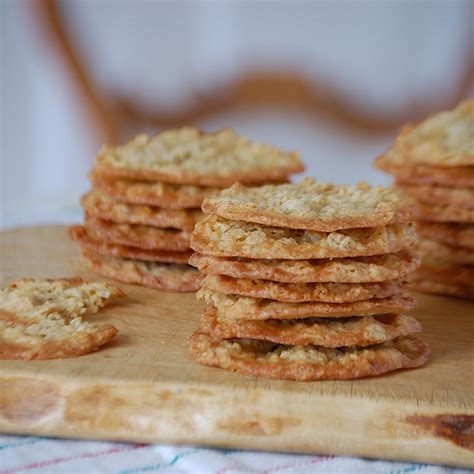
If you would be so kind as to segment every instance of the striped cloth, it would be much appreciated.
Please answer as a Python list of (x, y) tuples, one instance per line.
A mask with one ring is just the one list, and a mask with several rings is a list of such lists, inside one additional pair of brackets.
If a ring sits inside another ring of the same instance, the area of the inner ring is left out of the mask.
[(159, 472), (165, 474), (177, 473), (222, 474), (267, 474), (310, 473), (393, 474), (417, 473), (422, 474), (468, 474), (469, 471), (432, 465), (381, 461), (344, 457), (296, 455), (188, 447), (67, 440), (38, 437), (4, 436), (0, 437), (0, 474), (32, 473), (44, 473), (91, 474), (98, 473), (133, 474)]

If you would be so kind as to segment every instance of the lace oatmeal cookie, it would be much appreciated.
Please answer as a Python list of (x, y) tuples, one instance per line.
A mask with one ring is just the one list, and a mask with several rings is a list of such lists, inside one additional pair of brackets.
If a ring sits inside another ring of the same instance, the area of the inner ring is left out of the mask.
[(190, 339), (191, 351), (194, 358), (200, 364), (222, 368), (250, 376), (276, 379), (305, 381), (316, 380), (344, 380), (377, 375), (399, 369), (420, 367), (428, 360), (429, 348), (425, 343), (416, 337), (399, 337), (392, 341), (363, 348), (356, 347), (332, 349), (312, 345), (306, 346), (290, 346), (249, 339), (235, 339), (215, 341), (207, 334), (197, 331)]
[(417, 229), (420, 236), (424, 238), (433, 240), (456, 247), (464, 247), (470, 249), (474, 249), (474, 225), (470, 224), (442, 223), (421, 222), (417, 222)]
[(208, 334), (215, 340), (239, 338), (264, 340), (287, 345), (315, 345), (332, 348), (347, 346), (366, 346), (381, 343), (395, 338), (421, 332), (421, 326), (413, 317), (402, 314), (388, 314), (375, 316), (353, 317), (339, 319), (311, 318), (288, 320), (243, 320), (232, 322), (223, 322), (218, 319), (214, 308), (207, 308), (202, 315), (200, 328), (201, 332)]
[(474, 264), (474, 253), (471, 249), (447, 245), (433, 240), (423, 239), (419, 245), (419, 251), (422, 256), (435, 256), (437, 259), (442, 260), (448, 263), (454, 263), (464, 265), (470, 265)]
[(431, 294), (444, 295), (470, 299), (474, 299), (474, 289), (471, 285), (470, 287), (449, 283), (427, 279), (420, 279), (414, 281), (413, 289), (418, 292)]
[(434, 255), (422, 253), (423, 263), (418, 269), (414, 275), (416, 280), (420, 280), (424, 279), (449, 283), (456, 285), (469, 286), (474, 288), (474, 265), (462, 265), (454, 263), (446, 262)]
[(422, 185), (435, 185), (453, 187), (469, 188), (474, 187), (474, 170), (472, 166), (462, 166), (449, 168), (440, 166), (434, 166), (407, 164), (401, 165), (394, 164), (389, 155), (397, 152), (392, 150), (385, 155), (377, 158), (374, 163), (375, 167), (395, 177), (397, 184)]
[(107, 242), (102, 241), (90, 236), (85, 227), (77, 225), (68, 228), (68, 233), (72, 240), (76, 241), (82, 249), (91, 251), (101, 255), (127, 258), (151, 261), (155, 261), (171, 263), (180, 263), (187, 264), (192, 251), (179, 251), (157, 250), (145, 249)]
[(439, 186), (419, 185), (412, 185), (398, 184), (397, 187), (414, 198), (429, 205), (457, 207), (469, 209), (474, 209), (474, 188), (456, 188)]
[(314, 301), (333, 303), (342, 303), (358, 301), (374, 298), (383, 298), (401, 294), (407, 287), (407, 283), (402, 280), (396, 280), (379, 283), (305, 283), (299, 284), (274, 282), (266, 280), (258, 280), (236, 279), (230, 277), (218, 275), (206, 275), (202, 282), (202, 287), (226, 294), (240, 295), (292, 303), (300, 303)]
[(389, 153), (387, 158), (399, 166), (416, 164), (445, 167), (474, 166), (474, 100), (469, 100), (460, 104), (453, 110), (439, 113), (428, 118), (416, 126), (408, 125), (403, 127), (398, 135), (392, 148), (399, 153)]
[(203, 212), (216, 214), (224, 218), (267, 225), (328, 232), (342, 229), (378, 226), (413, 221), (416, 215), (415, 201), (393, 188), (371, 187), (365, 183), (359, 183), (354, 186), (335, 185), (318, 181), (312, 178), (306, 178), (298, 184), (270, 185), (254, 188), (248, 188), (238, 183), (216, 195), (205, 199), (202, 206)]
[(189, 251), (190, 247), (190, 233), (176, 229), (162, 229), (146, 225), (120, 224), (99, 219), (87, 214), (85, 216), (85, 226), (89, 235), (97, 240), (151, 250)]
[(408, 251), (403, 251), (396, 254), (388, 254), (369, 257), (334, 259), (302, 260), (259, 260), (236, 258), (228, 258), (211, 256), (194, 253), (188, 262), (205, 274), (221, 274), (237, 278), (268, 280), (286, 283), (331, 282), (348, 283), (379, 282), (406, 277), (418, 267), (420, 260), (418, 256)]
[(466, 223), (474, 223), (474, 209), (468, 209), (455, 206), (445, 206), (429, 205), (422, 202), (418, 202), (417, 206), (419, 210), (419, 220), (431, 222), (443, 222)]
[(299, 319), (309, 317), (341, 318), (341, 317), (377, 315), (389, 313), (399, 313), (413, 309), (416, 305), (415, 299), (405, 295), (382, 298), (375, 298), (347, 303), (328, 303), (318, 302), (296, 303), (288, 303), (265, 299), (219, 293), (202, 287), (196, 294), (198, 299), (202, 300), (216, 308), (218, 319), (222, 321), (281, 319)]
[(83, 250), (83, 258), (85, 262), (91, 270), (103, 276), (127, 283), (141, 285), (165, 291), (176, 292), (193, 292), (199, 290), (201, 277), (198, 271), (189, 265), (169, 263), (153, 262), (114, 257), (109, 257), (93, 253), (89, 251)]
[(196, 225), (195, 229), (191, 236), (191, 248), (199, 253), (217, 256), (230, 257), (241, 257), (257, 259), (309, 259), (368, 256), (380, 254), (395, 253), (415, 245), (418, 240), (414, 224), (402, 225), (397, 224), (381, 227), (342, 230), (327, 233), (307, 230), (288, 229), (225, 219), (214, 215), (210, 215)]
[(459, 104), (455, 109), (435, 114), (416, 126), (403, 128), (399, 137), (402, 148), (406, 153), (408, 161), (416, 163), (449, 167), (474, 165), (474, 100), (468, 100)]
[(225, 129), (212, 133), (204, 133), (191, 127), (162, 132), (151, 138), (141, 134), (125, 145), (113, 148), (103, 146), (96, 158), (96, 170), (104, 175), (181, 184), (220, 187), (227, 187), (238, 181), (245, 183), (257, 183), (285, 179), (291, 174), (301, 172), (304, 168), (296, 152), (287, 153), (273, 147), (264, 144), (253, 142), (229, 129)]
[(7, 288), (0, 290), (0, 359), (51, 359), (75, 357), (94, 351), (112, 339), (118, 332), (115, 327), (107, 324), (95, 324), (84, 321), (81, 317), (87, 314), (95, 313), (112, 299), (124, 296), (123, 292), (117, 288), (104, 282), (85, 282), (79, 278), (47, 280), (26, 279), (13, 282)]
[(219, 188), (175, 184), (160, 182), (141, 181), (128, 179), (114, 178), (93, 171), (89, 177), (94, 190), (117, 201), (133, 204), (146, 205), (169, 209), (200, 208), (204, 198), (220, 192)]
[(173, 228), (185, 231), (192, 231), (196, 223), (204, 217), (200, 210), (192, 209), (165, 209), (144, 205), (129, 204), (115, 201), (109, 197), (101, 194), (96, 191), (90, 191), (81, 198), (81, 204), (87, 214), (94, 217), (120, 224), (127, 224), (146, 225), (161, 228)]
[(424, 280), (424, 279), (474, 288), (474, 265), (463, 265), (453, 264), (434, 258), (425, 257), (423, 263), (416, 272), (414, 276), (416, 280)]

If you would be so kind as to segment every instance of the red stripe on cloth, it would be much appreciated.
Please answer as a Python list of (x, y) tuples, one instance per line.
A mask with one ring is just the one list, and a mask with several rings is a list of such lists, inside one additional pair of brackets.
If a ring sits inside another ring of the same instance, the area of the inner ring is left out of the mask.
[(142, 449), (149, 445), (143, 444), (137, 444), (137, 445), (117, 447), (102, 451), (89, 453), (83, 453), (67, 457), (58, 457), (43, 461), (29, 464), (5, 470), (0, 470), (0, 474), (12, 474), (33, 469), (41, 469), (53, 465), (61, 464), (62, 463), (85, 459), (95, 458), (103, 456)]
[(314, 458), (304, 462), (294, 462), (268, 469), (258, 470), (250, 470), (246, 467), (225, 467), (215, 472), (214, 474), (225, 474), (229, 472), (235, 471), (248, 472), (254, 474), (271, 474), (288, 469), (318, 464), (329, 460), (334, 459), (334, 456), (326, 456)]

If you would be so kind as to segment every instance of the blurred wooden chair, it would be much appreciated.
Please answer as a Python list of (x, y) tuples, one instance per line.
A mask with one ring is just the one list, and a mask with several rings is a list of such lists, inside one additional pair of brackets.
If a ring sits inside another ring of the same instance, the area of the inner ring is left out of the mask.
[[(103, 140), (108, 143), (119, 143), (129, 136), (130, 131), (141, 126), (152, 126), (157, 129), (193, 124), (214, 113), (228, 110), (237, 107), (255, 107), (261, 105), (278, 105), (296, 110), (302, 110), (308, 115), (335, 121), (358, 132), (374, 134), (394, 129), (407, 122), (414, 121), (435, 111), (451, 107), (467, 96), (474, 86), (474, 28), (471, 22), (465, 54), (464, 68), (459, 73), (456, 85), (450, 93), (442, 97), (438, 95), (422, 103), (413, 104), (410, 109), (398, 114), (388, 113), (376, 115), (360, 107), (356, 107), (346, 101), (340, 93), (328, 84), (319, 83), (313, 79), (309, 80), (300, 74), (287, 72), (254, 71), (246, 74), (223, 87), (220, 95), (206, 96), (198, 95), (188, 107), (171, 116), (157, 108), (151, 113), (140, 108), (131, 98), (117, 97), (107, 98), (103, 96), (92, 80), (71, 38), (61, 13), (62, 6), (60, 0), (38, 0), (33, 3), (36, 15), (46, 29), (52, 42), (66, 65), (91, 118), (103, 135)], [(471, 17), (474, 17), (474, 3), (470, 3)]]

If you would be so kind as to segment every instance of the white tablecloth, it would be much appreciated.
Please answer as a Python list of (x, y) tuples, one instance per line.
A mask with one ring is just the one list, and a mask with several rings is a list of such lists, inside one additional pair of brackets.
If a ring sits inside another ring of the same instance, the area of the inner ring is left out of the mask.
[[(295, 473), (402, 474), (409, 473), (430, 474), (451, 473), (460, 474), (469, 472), (465, 470), (422, 464), (391, 462), (345, 457), (296, 455), (230, 450), (201, 448), (190, 446), (183, 447), (163, 445), (151, 445), (53, 439), (40, 437), (0, 435), (0, 474), (33, 473), (49, 473), (88, 474), (101, 473), (134, 474), (153, 472), (167, 473), (238, 474), (246, 473), (253, 474)], [(72, 205), (65, 209), (52, 209), (38, 213), (34, 208), (26, 207), (19, 212), (2, 215), (2, 228), (9, 228), (27, 224), (31, 225), (43, 222), (69, 223), (81, 221), (81, 211), (78, 205)]]

